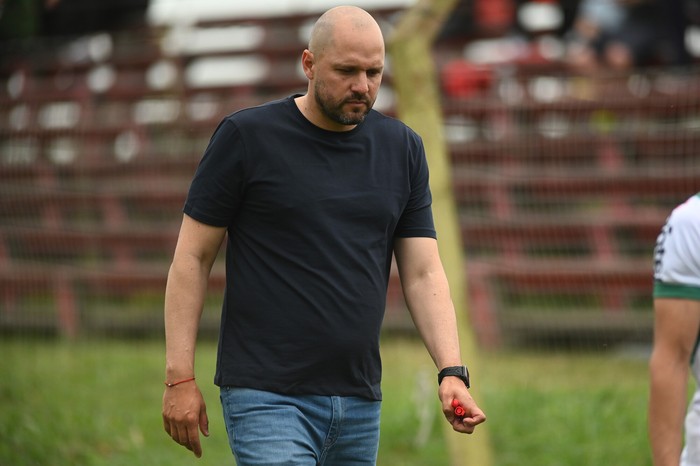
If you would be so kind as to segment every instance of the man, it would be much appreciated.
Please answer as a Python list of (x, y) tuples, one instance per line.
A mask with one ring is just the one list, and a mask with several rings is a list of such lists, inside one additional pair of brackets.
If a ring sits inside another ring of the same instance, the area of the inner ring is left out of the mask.
[(683, 419), (687, 401), (688, 374), (690, 366), (696, 382), (700, 382), (700, 355), (698, 349), (700, 326), (700, 192), (673, 210), (659, 236), (655, 250), (655, 267), (654, 304), (655, 314), (653, 351), (650, 360), (649, 434), (655, 466), (700, 466), (700, 389), (696, 388), (694, 396), (685, 416), (685, 448), (683, 448)]
[[(392, 255), (396, 257), (406, 301), (417, 328), (440, 373), (439, 397), (447, 420), (457, 432), (470, 433), (486, 418), (468, 392), (468, 375), (461, 361), (454, 309), (439, 255), (432, 218), (427, 165), (421, 139), (404, 124), (372, 110), (384, 69), (384, 42), (380, 28), (368, 13), (356, 7), (336, 7), (322, 15), (313, 28), (309, 45), (300, 58), (309, 83), (307, 93), (234, 113), (223, 120), (212, 137), (191, 185), (167, 286), (165, 299), (166, 387), (163, 400), (164, 427), (171, 437), (199, 457), (202, 453), (198, 429), (208, 436), (206, 407), (195, 381), (194, 355), (197, 330), (210, 269), (223, 239), (228, 232), (226, 260), (227, 276), (215, 382), (219, 387), (231, 447), (238, 465), (374, 465), (378, 450), (381, 364), (379, 354), (379, 337)], [(451, 403), (456, 399), (466, 410), (464, 417), (455, 416)]]

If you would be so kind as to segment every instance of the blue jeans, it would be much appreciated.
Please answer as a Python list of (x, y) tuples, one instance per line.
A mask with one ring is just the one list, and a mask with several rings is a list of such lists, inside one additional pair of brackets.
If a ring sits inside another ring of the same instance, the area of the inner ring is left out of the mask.
[(313, 395), (293, 396), (237, 387), (221, 387), (220, 394), (230, 444), (238, 466), (271, 466), (275, 465), (296, 466), (375, 466), (379, 441), (380, 408), (381, 402), (368, 400), (363, 398)]

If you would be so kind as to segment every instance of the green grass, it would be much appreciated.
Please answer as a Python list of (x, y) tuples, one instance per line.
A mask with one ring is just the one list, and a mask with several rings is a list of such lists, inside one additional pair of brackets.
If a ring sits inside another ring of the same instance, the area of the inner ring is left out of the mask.
[(589, 354), (554, 353), (543, 354), (504, 354), (490, 355), (482, 361), (483, 396), (498, 466), (530, 465), (534, 466), (613, 465), (639, 466), (652, 465), (646, 431), (646, 413), (648, 390), (646, 359), (638, 356), (631, 358), (609, 353)]
[[(204, 456), (198, 461), (186, 450), (172, 442), (163, 431), (160, 413), (163, 371), (162, 342), (92, 342), (70, 343), (12, 340), (0, 342), (0, 465), (38, 466), (233, 465), (221, 417), (217, 391), (212, 384), (215, 344), (202, 342), (197, 353), (198, 377), (208, 405), (211, 436), (203, 440)], [(487, 415), (496, 466), (650, 465), (645, 425), (647, 388), (645, 359), (621, 358), (612, 354), (530, 353), (503, 352), (483, 354), (473, 377)], [(379, 464), (388, 466), (447, 465), (445, 435), (459, 435), (444, 430), (437, 407), (434, 367), (419, 342), (393, 339), (383, 341), (384, 371), (382, 429)]]

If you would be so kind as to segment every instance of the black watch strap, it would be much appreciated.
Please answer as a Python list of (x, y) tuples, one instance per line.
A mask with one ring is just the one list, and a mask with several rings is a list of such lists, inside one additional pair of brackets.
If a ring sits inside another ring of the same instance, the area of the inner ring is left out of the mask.
[(470, 388), (470, 379), (469, 372), (466, 366), (450, 366), (442, 369), (438, 374), (438, 385), (440, 385), (445, 376), (454, 376), (460, 378), (465, 384), (467, 388)]

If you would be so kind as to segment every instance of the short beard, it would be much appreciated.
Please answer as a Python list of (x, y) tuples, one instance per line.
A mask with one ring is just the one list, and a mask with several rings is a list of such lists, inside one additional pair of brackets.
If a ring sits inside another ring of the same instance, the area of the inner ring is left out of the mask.
[(331, 105), (329, 101), (322, 98), (317, 85), (314, 95), (317, 104), (324, 115), (331, 120), (342, 125), (356, 125), (362, 123), (372, 107), (373, 102), (368, 101), (364, 96), (352, 96), (357, 100), (363, 100), (366, 105), (366, 111), (362, 112), (343, 112), (342, 109), (343, 101), (336, 105), (336, 104)]

